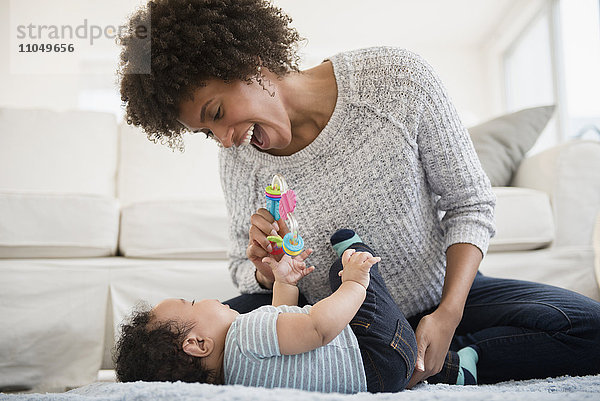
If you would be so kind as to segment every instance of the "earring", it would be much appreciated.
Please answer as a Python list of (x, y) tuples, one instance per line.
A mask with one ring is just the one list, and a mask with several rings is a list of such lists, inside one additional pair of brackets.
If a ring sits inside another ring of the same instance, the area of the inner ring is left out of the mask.
[(271, 91), (265, 86), (268, 85), (269, 87), (273, 86), (270, 80), (262, 73), (262, 68), (260, 64), (257, 68), (257, 71), (256, 80), (261, 87), (272, 97), (276, 96), (275, 95), (275, 91)]

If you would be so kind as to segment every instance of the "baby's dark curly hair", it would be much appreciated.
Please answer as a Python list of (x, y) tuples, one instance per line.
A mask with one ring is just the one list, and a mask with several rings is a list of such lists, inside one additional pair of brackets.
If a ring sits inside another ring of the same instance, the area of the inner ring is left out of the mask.
[[(121, 87), (121, 98), (126, 109), (126, 119), (128, 124), (141, 127), (151, 141), (167, 145), (172, 149), (184, 150), (181, 135), (187, 130), (177, 121), (179, 104), (185, 99), (192, 99), (192, 92), (210, 79), (215, 78), (226, 81), (239, 80), (249, 81), (257, 72), (258, 65), (262, 65), (280, 77), (298, 69), (297, 43), (301, 39), (295, 29), (289, 26), (291, 19), (280, 9), (270, 4), (269, 0), (151, 0), (131, 16), (124, 33), (119, 37), (122, 48), (118, 73)], [(139, 27), (150, 27), (149, 40), (139, 40)], [(150, 63), (150, 74), (136, 73), (144, 69), (143, 63)]]
[(173, 381), (212, 383), (216, 383), (218, 378), (215, 372), (204, 367), (202, 358), (191, 356), (185, 353), (182, 348), (183, 341), (193, 326), (188, 324), (172, 320), (164, 322), (155, 321), (153, 314), (147, 305), (139, 305), (128, 320), (121, 327), (121, 334), (115, 346), (113, 357), (117, 378), (120, 382), (145, 381)]

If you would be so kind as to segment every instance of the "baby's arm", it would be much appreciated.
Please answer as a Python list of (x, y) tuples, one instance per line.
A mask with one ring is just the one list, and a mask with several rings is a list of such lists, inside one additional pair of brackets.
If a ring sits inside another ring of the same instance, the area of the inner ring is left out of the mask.
[(290, 355), (306, 352), (327, 344), (335, 338), (349, 323), (363, 303), (369, 282), (369, 272), (372, 265), (378, 262), (381, 258), (373, 257), (369, 252), (356, 252), (352, 249), (348, 249), (342, 257), (344, 269), (342, 276), (342, 284), (332, 295), (320, 301), (311, 308), (309, 314), (295, 313), (283, 313), (278, 316), (277, 325), (278, 340), (281, 354)]
[(273, 306), (288, 305), (297, 306), (298, 304), (299, 291), (296, 285), (293, 285), (275, 281), (273, 287), (272, 307)]
[(275, 280), (273, 288), (272, 306), (289, 305), (298, 305), (298, 298), (299, 292), (296, 285), (299, 280), (310, 273), (314, 270), (314, 266), (306, 267), (305, 259), (314, 251), (312, 249), (308, 249), (292, 259), (289, 255), (284, 255), (279, 262), (269, 257), (263, 258), (262, 262), (270, 266), (273, 272)]

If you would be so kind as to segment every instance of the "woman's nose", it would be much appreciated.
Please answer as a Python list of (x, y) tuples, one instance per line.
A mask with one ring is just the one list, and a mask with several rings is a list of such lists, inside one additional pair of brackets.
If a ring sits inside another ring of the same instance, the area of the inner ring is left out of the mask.
[(233, 127), (225, 128), (217, 128), (213, 133), (215, 136), (224, 147), (228, 148), (234, 145), (234, 140), (233, 135), (234, 131)]

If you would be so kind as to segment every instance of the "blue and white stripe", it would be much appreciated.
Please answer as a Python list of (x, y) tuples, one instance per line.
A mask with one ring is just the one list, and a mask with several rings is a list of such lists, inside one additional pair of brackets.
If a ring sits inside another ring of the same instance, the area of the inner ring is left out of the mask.
[(355, 393), (367, 391), (363, 364), (357, 340), (349, 326), (327, 345), (305, 353), (296, 355), (281, 355), (277, 337), (276, 324), (279, 313), (309, 313), (310, 305), (303, 308), (292, 306), (264, 306), (250, 313), (239, 316), (231, 326), (226, 339), (224, 362), (225, 383), (268, 388), (283, 387), (324, 392)]

